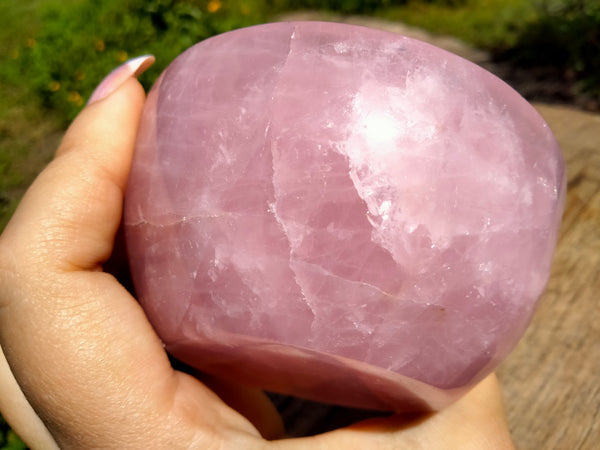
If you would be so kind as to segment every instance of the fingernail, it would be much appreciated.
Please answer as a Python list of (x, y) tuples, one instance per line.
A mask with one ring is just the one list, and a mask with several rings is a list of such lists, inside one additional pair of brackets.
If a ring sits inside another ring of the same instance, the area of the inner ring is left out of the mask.
[(127, 80), (132, 77), (137, 77), (147, 70), (155, 61), (155, 57), (152, 55), (144, 55), (133, 59), (132, 59), (124, 63), (112, 71), (96, 88), (93, 92), (88, 101), (88, 105), (103, 99), (113, 92)]

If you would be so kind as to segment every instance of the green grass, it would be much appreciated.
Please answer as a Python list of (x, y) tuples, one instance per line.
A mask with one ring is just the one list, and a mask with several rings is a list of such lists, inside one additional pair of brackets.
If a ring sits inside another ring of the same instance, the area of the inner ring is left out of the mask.
[(462, 3), (458, 2), (456, 6), (436, 2), (428, 3), (412, 1), (403, 6), (390, 7), (376, 13), (377, 16), (390, 20), (400, 21), (410, 25), (422, 28), (435, 33), (452, 35), (476, 46), (492, 50), (509, 48), (517, 42), (520, 32), (525, 25), (536, 20), (538, 12), (533, 1), (525, 0), (467, 0)]
[(23, 442), (8, 426), (0, 416), (0, 450), (23, 450), (27, 448)]
[(2, 20), (0, 30), (0, 231), (4, 227), (22, 195), (33, 178), (51, 157), (60, 135), (61, 125), (59, 120), (41, 109), (39, 97), (23, 79), (20, 62), (24, 50), (36, 45), (33, 37), (38, 33), (40, 26), (39, 7), (48, 1), (13, 1), (0, 1), (0, 16)]

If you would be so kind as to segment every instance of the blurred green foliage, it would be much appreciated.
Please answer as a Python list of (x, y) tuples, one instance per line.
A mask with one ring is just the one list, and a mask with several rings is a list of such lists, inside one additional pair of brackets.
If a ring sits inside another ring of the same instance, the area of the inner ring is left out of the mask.
[(579, 83), (580, 89), (600, 99), (600, 0), (538, 0), (537, 5), (538, 14), (536, 20), (530, 22), (522, 28), (517, 41), (513, 47), (507, 49), (506, 56), (520, 66), (555, 66), (569, 72)]
[[(328, 10), (348, 14), (370, 14), (377, 10), (381, 10), (391, 7), (410, 4), (411, 0), (267, 0), (272, 10), (281, 11), (286, 11), (298, 9), (309, 9)], [(468, 0), (419, 0), (419, 3), (439, 4), (449, 6), (454, 6), (465, 3)], [(414, 1), (411, 3), (418, 3)]]
[(0, 450), (23, 450), (27, 448), (20, 438), (10, 429), (4, 420), (0, 416)]
[(462, 0), (457, 2), (426, 2), (414, 1), (405, 6), (392, 7), (377, 11), (377, 16), (394, 21), (398, 21), (439, 34), (443, 34), (456, 37), (479, 48), (483, 48), (492, 52), (502, 51), (512, 47), (518, 40), (521, 29), (536, 18), (537, 14), (534, 3), (528, 0)]
[(392, 4), (405, 4), (407, 0), (316, 0), (267, 0), (270, 4), (271, 10), (275, 10), (280, 11), (284, 10), (305, 9), (312, 9), (327, 10), (350, 14), (367, 14), (371, 13), (378, 8), (389, 6)]

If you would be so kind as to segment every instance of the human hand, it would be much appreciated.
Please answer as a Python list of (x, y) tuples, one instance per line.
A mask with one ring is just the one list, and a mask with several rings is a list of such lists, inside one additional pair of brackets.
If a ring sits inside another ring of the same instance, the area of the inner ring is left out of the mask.
[(120, 224), (124, 193), (145, 92), (135, 78), (152, 60), (136, 60), (114, 72), (93, 95), (92, 100), (69, 128), (53, 161), (33, 183), (0, 239), (0, 344), (6, 358), (0, 352), (0, 412), (32, 448), (137, 448), (302, 449), (311, 446), (321, 449), (512, 448), (497, 380), (491, 375), (460, 400), (441, 412), (408, 418), (400, 416), (371, 420), (314, 437), (274, 440), (282, 434), (281, 420), (267, 398), (259, 391), (210, 378), (205, 379), (215, 391), (196, 378), (173, 369), (160, 342), (134, 297), (111, 275), (102, 268), (113, 252), (115, 237)]

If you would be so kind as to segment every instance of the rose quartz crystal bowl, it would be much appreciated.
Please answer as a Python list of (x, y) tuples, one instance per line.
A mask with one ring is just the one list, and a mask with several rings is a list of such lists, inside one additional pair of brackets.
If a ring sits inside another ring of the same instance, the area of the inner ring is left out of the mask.
[(529, 104), (501, 80), (468, 61), (420, 41), (372, 29), (331, 23), (301, 22), (264, 25), (231, 32), (207, 40), (187, 50), (166, 69), (149, 94), (142, 118), (126, 199), (125, 233), (137, 296), (169, 353), (197, 369), (261, 388), (349, 406), (398, 411), (441, 409), (492, 371), (505, 358), (523, 334), (548, 278), (564, 202), (565, 172), (561, 152), (549, 128)]

